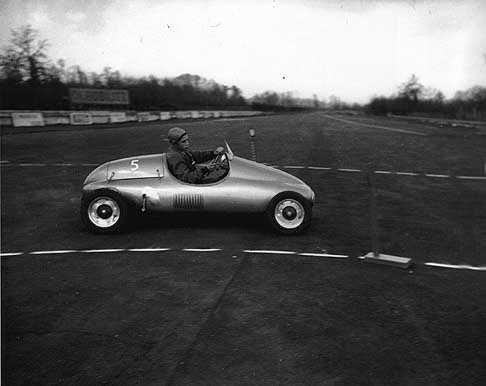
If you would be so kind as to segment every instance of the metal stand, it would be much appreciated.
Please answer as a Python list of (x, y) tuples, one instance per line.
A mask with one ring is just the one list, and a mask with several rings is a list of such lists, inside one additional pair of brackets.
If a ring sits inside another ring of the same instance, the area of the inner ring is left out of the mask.
[(396, 267), (404, 269), (409, 269), (413, 264), (413, 260), (410, 258), (401, 257), (392, 255), (383, 254), (379, 254), (375, 255), (372, 251), (364, 256), (364, 261), (368, 263), (375, 263), (383, 265), (387, 265)]
[(379, 254), (379, 243), (378, 230), (377, 215), (376, 192), (376, 184), (374, 171), (368, 171), (368, 182), (370, 186), (370, 228), (371, 236), (372, 252), (370, 252), (363, 257), (366, 262), (392, 266), (407, 269), (413, 264), (413, 259), (391, 255), (383, 254)]

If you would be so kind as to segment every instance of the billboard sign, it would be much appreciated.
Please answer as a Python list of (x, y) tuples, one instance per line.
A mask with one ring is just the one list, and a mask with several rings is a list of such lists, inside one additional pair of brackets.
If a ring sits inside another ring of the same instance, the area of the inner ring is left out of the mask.
[(160, 120), (170, 120), (171, 118), (171, 113), (169, 112), (160, 112)]
[(69, 91), (71, 104), (86, 104), (123, 105), (129, 105), (129, 94), (127, 90), (103, 89), (74, 88), (73, 88), (70, 88)]
[(126, 113), (124, 112), (111, 112), (110, 115), (110, 123), (119, 123), (126, 122), (127, 120)]
[(192, 116), (191, 111), (176, 111), (176, 117), (179, 119), (184, 119), (191, 118)]
[(148, 112), (139, 112), (141, 113), (137, 113), (138, 121), (139, 122), (143, 122), (150, 121), (150, 113)]
[(44, 126), (43, 114), (39, 113), (11, 113), (13, 125), (14, 127), (29, 126)]
[(158, 114), (147, 112), (139, 112), (141, 113), (137, 113), (138, 121), (139, 122), (143, 122), (159, 120), (160, 118), (160, 114)]
[(65, 116), (54, 116), (48, 117), (48, 116), (44, 118), (45, 123), (48, 125), (57, 125), (64, 124), (68, 125), (70, 124), (70, 120), (69, 117)]
[(70, 119), (71, 125), (90, 125), (94, 122), (92, 122), (92, 117), (90, 113), (71, 113), (70, 115)]

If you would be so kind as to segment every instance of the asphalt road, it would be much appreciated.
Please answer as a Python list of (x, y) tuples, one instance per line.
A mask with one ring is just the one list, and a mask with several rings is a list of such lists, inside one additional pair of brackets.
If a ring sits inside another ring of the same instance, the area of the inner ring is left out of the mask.
[[(227, 139), (236, 154), (250, 159), (248, 128), (255, 128), (258, 161), (278, 166), (306, 181), (317, 193), (313, 223), (306, 234), (289, 238), (272, 233), (260, 216), (204, 215), (136, 219), (125, 234), (97, 237), (83, 230), (79, 220), (79, 190), (84, 178), (95, 165), (116, 158), (166, 151), (165, 133), (173, 123), (87, 128), (2, 135), (1, 169), (2, 239), (2, 381), (8, 385), (325, 385), (481, 385), (485, 377), (486, 339), (485, 271), (425, 265), (431, 263), (478, 268), (485, 267), (486, 213), (484, 180), (459, 177), (483, 177), (485, 136), (480, 129), (449, 128), (377, 118), (351, 117), (315, 113), (200, 122), (179, 123), (190, 132), (193, 148), (213, 148)], [(366, 263), (357, 257), (370, 251), (369, 187), (366, 170), (403, 173), (377, 175), (379, 241), (383, 252), (413, 258), (416, 264), (410, 271)], [(323, 254), (348, 256), (330, 258)]]

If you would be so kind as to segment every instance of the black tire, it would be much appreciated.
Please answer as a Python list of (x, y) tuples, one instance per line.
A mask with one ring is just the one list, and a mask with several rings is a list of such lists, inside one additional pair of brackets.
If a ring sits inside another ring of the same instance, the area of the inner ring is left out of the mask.
[(125, 228), (129, 214), (129, 208), (127, 204), (120, 194), (108, 189), (101, 189), (85, 195), (81, 201), (81, 219), (85, 228), (95, 233), (105, 234), (109, 234), (118, 232)]
[(284, 192), (275, 196), (269, 204), (265, 214), (268, 221), (272, 227), (280, 233), (288, 235), (298, 234), (307, 229), (310, 224), (312, 215), (312, 206), (308, 200), (307, 200), (299, 194), (294, 192)]

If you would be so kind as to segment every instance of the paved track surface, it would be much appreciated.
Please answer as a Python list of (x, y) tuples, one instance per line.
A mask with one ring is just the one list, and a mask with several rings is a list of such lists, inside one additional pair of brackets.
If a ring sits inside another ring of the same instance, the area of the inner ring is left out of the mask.
[[(423, 174), (484, 176), (485, 133), (473, 128), (445, 128), (386, 119), (338, 116), (317, 113), (232, 120), (181, 123), (190, 133), (194, 148), (212, 148), (227, 139), (237, 154), (250, 159), (248, 128), (256, 128), (258, 160), (272, 165), (305, 167), (287, 170), (310, 184), (317, 193), (313, 224), (305, 235), (294, 237), (275, 235), (259, 216), (191, 215), (136, 219), (126, 234), (98, 237), (82, 230), (78, 214), (80, 185), (94, 164), (128, 156), (165, 151), (164, 135), (172, 123), (66, 130), (57, 126), (54, 131), (3, 135), (1, 160), (2, 254), (18, 252), (22, 255), (2, 256), (2, 378), (7, 385), (249, 385), (387, 385), (480, 385), (486, 376), (485, 273), (427, 266), (425, 262), (485, 266), (486, 229), (485, 182), (452, 178), (425, 178)], [(417, 264), (409, 271), (369, 264), (355, 258), (370, 251), (368, 207), (370, 190), (365, 173), (351, 170), (411, 171), (419, 176), (378, 175), (380, 247), (386, 253), (412, 257)], [(267, 250), (314, 254), (343, 254), (349, 258), (328, 258), (309, 255), (245, 252)], [(68, 250), (93, 252), (48, 253)], [(132, 251), (149, 248), (170, 250)]]

